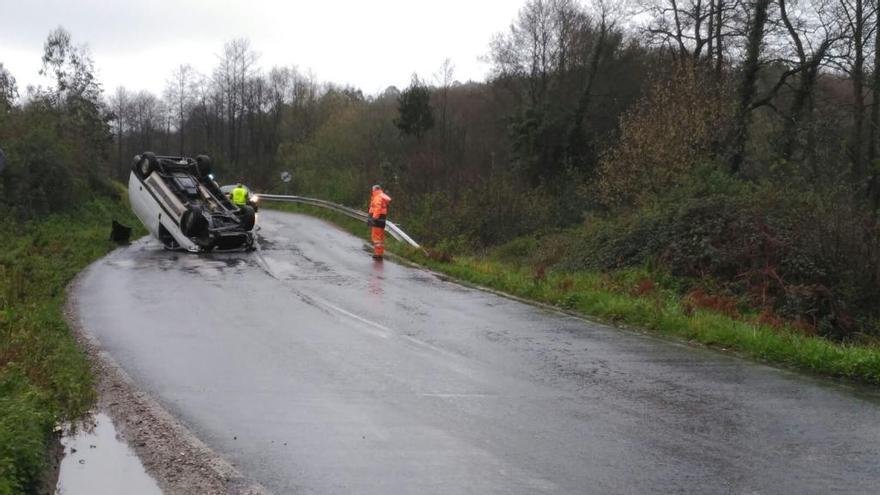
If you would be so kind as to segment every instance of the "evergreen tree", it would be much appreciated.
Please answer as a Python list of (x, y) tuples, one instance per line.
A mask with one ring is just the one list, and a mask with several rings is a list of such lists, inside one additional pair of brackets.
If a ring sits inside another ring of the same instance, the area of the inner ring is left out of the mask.
[(400, 94), (398, 101), (399, 118), (395, 119), (394, 123), (402, 134), (413, 135), (419, 139), (434, 126), (433, 112), (430, 103), (430, 89), (420, 82), (417, 76), (413, 75), (411, 85)]

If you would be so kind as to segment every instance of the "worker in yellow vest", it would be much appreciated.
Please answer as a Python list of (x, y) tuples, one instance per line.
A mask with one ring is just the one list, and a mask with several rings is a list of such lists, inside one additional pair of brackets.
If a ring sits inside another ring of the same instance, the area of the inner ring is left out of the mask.
[(232, 201), (236, 206), (241, 207), (247, 205), (248, 197), (248, 190), (240, 183), (238, 183), (231, 193), (231, 197)]

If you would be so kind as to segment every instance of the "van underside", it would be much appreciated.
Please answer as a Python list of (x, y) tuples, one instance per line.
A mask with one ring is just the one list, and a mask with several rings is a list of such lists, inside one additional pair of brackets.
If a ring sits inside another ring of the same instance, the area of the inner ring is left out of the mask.
[(255, 211), (250, 206), (237, 206), (231, 203), (210, 176), (210, 159), (202, 155), (196, 158), (160, 156), (147, 152), (135, 157), (129, 181), (129, 196), (133, 211), (153, 235), (168, 249), (183, 249), (194, 252), (218, 250), (243, 250), (252, 249), (254, 244), (253, 230), (256, 219)]

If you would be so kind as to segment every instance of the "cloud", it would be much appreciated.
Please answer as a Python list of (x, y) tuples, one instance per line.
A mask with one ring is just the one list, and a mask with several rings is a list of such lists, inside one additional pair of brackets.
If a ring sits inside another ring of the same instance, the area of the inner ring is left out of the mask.
[(225, 42), (238, 37), (249, 38), (255, 51), (261, 54), (259, 66), (292, 65), (312, 69), (321, 80), (353, 84), (372, 94), (390, 85), (405, 86), (414, 71), (429, 79), (446, 57), (453, 59), (458, 79), (483, 79), (487, 69), (477, 58), (486, 53), (491, 35), (506, 28), (521, 5), (521, 0), (459, 0), (435, 1), (397, 0), (337, 2), (254, 0), (244, 2), (227, 0), (133, 0), (118, 2), (104, 0), (36, 1), (8, 4), (0, 21), (0, 58), (24, 85), (34, 81), (44, 40), (49, 31), (61, 24), (72, 33), (75, 42), (88, 44), (106, 89), (120, 85), (160, 92), (174, 67), (187, 62), (203, 72), (211, 71)]

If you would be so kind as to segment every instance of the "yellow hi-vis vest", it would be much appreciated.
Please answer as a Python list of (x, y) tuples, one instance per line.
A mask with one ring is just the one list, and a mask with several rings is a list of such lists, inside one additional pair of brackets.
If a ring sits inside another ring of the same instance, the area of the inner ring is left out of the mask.
[(242, 187), (236, 187), (232, 192), (232, 202), (237, 205), (245, 205), (247, 202), (247, 190)]

